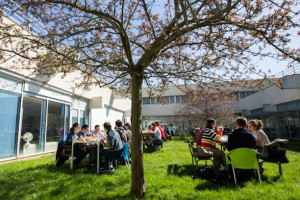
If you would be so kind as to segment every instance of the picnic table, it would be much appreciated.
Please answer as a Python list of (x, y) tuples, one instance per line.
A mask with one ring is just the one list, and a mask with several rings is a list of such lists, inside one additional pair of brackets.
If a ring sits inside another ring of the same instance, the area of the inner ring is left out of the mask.
[(144, 131), (142, 132), (143, 138), (144, 145), (145, 144), (151, 144), (152, 142), (153, 137), (154, 139), (155, 134), (148, 131)]
[(84, 144), (84, 149), (86, 152), (86, 145), (89, 144), (96, 144), (97, 146), (97, 174), (99, 174), (99, 170), (100, 166), (99, 164), (100, 150), (100, 140), (82, 140), (84, 141), (78, 140), (76, 140), (72, 142), (71, 160), (71, 169), (73, 169), (73, 162), (74, 150), (74, 146), (76, 143), (83, 144)]
[(227, 148), (228, 140), (228, 135), (223, 135), (220, 141), (217, 141), (218, 145), (219, 143), (221, 147), (221, 150), (225, 152)]

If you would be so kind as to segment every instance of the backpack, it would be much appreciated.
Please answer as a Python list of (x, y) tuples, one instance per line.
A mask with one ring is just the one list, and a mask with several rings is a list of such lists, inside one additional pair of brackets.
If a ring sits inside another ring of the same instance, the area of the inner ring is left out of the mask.
[(192, 176), (194, 180), (197, 178), (205, 179), (206, 180), (210, 181), (215, 184), (222, 185), (223, 185), (225, 180), (226, 180), (227, 176), (226, 177), (226, 172), (225, 170), (221, 170), (223, 171), (213, 168), (199, 168), (198, 170), (194, 172), (193, 176)]

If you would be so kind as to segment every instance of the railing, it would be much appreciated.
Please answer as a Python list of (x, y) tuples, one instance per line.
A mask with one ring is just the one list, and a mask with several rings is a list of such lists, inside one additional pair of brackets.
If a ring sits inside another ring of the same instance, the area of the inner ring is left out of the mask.
[(40, 21), (31, 15), (29, 14), (25, 14), (25, 12), (22, 12), (22, 8), (17, 4), (12, 1), (6, 0), (0, 0), (0, 5), (2, 8), (4, 13), (13, 19), (21, 25), (26, 27), (31, 31), (38, 35), (46, 35), (47, 33), (46, 29), (47, 29)]
[(276, 78), (281, 78), (287, 76), (298, 74), (300, 74), (300, 65), (296, 65), (298, 66), (293, 66), (278, 73), (273, 76)]

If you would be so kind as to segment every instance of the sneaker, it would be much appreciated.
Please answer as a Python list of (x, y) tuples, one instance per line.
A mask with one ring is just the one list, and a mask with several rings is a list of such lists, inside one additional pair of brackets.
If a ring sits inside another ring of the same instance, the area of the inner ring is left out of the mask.
[(114, 172), (114, 167), (108, 167), (106, 168), (101, 168), (100, 167), (99, 172), (102, 173), (110, 171), (108, 172)]
[(109, 172), (114, 172), (114, 167), (113, 166), (109, 168)]

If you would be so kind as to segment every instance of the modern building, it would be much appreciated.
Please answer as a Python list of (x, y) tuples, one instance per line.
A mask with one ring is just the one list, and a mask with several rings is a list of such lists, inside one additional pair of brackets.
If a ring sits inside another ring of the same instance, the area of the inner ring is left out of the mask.
[[(269, 136), (287, 138), (300, 138), (300, 66), (285, 70), (281, 74), (281, 88), (271, 85), (267, 86), (263, 91), (252, 90), (240, 88), (237, 92), (238, 98), (234, 104), (235, 106), (235, 113), (246, 117), (249, 119), (262, 119), (265, 127), (265, 131)], [(187, 97), (183, 91), (178, 89), (177, 87), (171, 86), (163, 95), (162, 100), (163, 98), (163, 105), (158, 98), (149, 97), (149, 88), (143, 88), (143, 128), (148, 130), (148, 126), (153, 122), (158, 121), (162, 124), (168, 125), (173, 123), (173, 127), (176, 129), (176, 134), (181, 135), (189, 134), (195, 125), (203, 127), (205, 123), (195, 120), (189, 120), (177, 113), (180, 106), (180, 102), (187, 99)]]
[[(119, 119), (127, 123), (130, 119), (131, 99), (120, 97), (112, 90), (108, 88), (100, 88), (96, 85), (91, 85), (88, 90), (75, 85), (83, 77), (80, 72), (75, 71), (62, 78), (62, 73), (56, 73), (49, 77), (43, 76), (31, 76), (31, 71), (16, 67), (23, 63), (16, 59), (0, 59), (0, 161), (33, 155), (56, 151), (58, 142), (66, 137), (70, 127), (73, 123), (77, 122), (81, 125), (86, 124), (90, 125), (91, 130), (98, 123), (103, 131), (103, 123), (107, 121), (113, 124)], [(7, 16), (4, 23), (11, 23), (20, 24), (18, 20), (22, 20), (22, 16), (15, 16), (19, 13), (16, 13), (12, 16)], [(24, 134), (28, 132), (32, 134), (33, 137), (31, 141), (25, 142)], [(20, 25), (21, 28), (29, 32), (32, 30)]]

